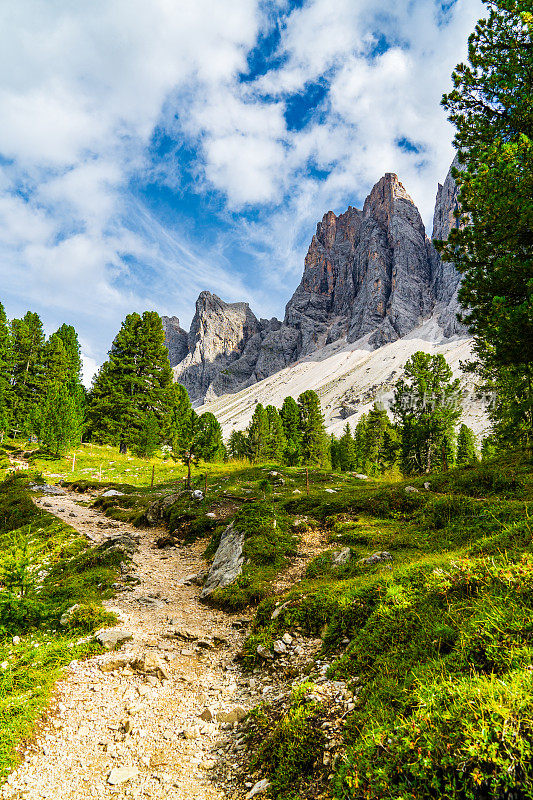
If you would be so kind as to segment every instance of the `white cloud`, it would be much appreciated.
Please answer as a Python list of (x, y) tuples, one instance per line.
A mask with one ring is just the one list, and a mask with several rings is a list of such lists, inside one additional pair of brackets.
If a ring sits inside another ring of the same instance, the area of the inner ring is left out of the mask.
[[(0, 5), (0, 117), (0, 250), (4, 294), (15, 313), (30, 305), (49, 316), (49, 328), (67, 318), (82, 331), (87, 358), (100, 360), (125, 312), (151, 307), (189, 319), (196, 294), (207, 287), (229, 300), (246, 299), (260, 304), (256, 311), (271, 314), (286, 299), (300, 272), (306, 244), (316, 222), (329, 207), (340, 212), (347, 203), (358, 204), (383, 171), (397, 171), (429, 222), (437, 181), (443, 179), (451, 156), (451, 130), (438, 104), (453, 66), (464, 54), (467, 34), (482, 11), (481, 0), (458, 0), (442, 25), (437, 0), (337, 0), (309, 0), (283, 18), (288, 4), (278, 0), (267, 8), (258, 0), (150, 0), (106, 0), (66, 4), (61, 0), (19, 0)], [(128, 190), (130, 178), (143, 176), (180, 192), (184, 173), (180, 159), (182, 145), (198, 150), (195, 191), (208, 195), (214, 190), (225, 199), (224, 222), (234, 228), (210, 245), (176, 225), (166, 226)], [(277, 65), (253, 82), (238, 79), (261, 29), (276, 15), (283, 19)], [(287, 130), (284, 113), (291, 92), (300, 92), (317, 80), (326, 81), (329, 91), (309, 124), (301, 130)], [(154, 163), (147, 151), (157, 125), (176, 141), (174, 150)], [(236, 243), (251, 256), (248, 275), (240, 278), (225, 254)], [(404, 136), (422, 147), (420, 154), (403, 151), (396, 142)], [(394, 46), (382, 55), (372, 53), (381, 33)], [(326, 180), (312, 177), (309, 166), (329, 172)], [(253, 222), (237, 214), (254, 210)]]

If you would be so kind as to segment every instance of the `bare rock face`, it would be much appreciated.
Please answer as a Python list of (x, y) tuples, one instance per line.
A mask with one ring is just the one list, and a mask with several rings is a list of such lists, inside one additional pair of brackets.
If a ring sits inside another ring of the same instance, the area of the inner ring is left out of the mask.
[[(176, 318), (165, 318), (169, 353), (176, 380), (185, 385), (193, 401), (203, 401), (244, 388), (274, 373), (320, 347), (344, 338), (352, 343), (364, 337), (366, 344), (376, 348), (406, 335), (436, 311), (446, 337), (465, 331), (455, 317), (459, 307), (457, 296), (460, 277), (452, 264), (443, 263), (428, 237), (416, 206), (395, 174), (387, 173), (372, 189), (361, 210), (350, 206), (345, 213), (338, 215), (329, 210), (318, 224), (306, 257), (302, 279), (286, 307), (284, 321), (257, 319), (246, 303), (227, 303), (206, 291), (200, 294), (187, 342)], [(437, 193), (433, 237), (445, 239), (455, 222), (454, 211), (457, 207), (457, 188), (450, 172)]]
[(260, 324), (247, 303), (227, 303), (209, 292), (203, 291), (196, 302), (196, 310), (188, 337), (187, 355), (174, 369), (174, 378), (184, 385), (193, 399), (205, 396), (212, 383), (234, 363), (242, 358), (247, 345), (260, 333)]
[(286, 307), (285, 324), (299, 329), (301, 333), (300, 356), (318, 347), (346, 335), (351, 342), (372, 333), (372, 343), (378, 346), (404, 335), (430, 313), (433, 303), (431, 288), (431, 260), (424, 228), (419, 212), (395, 174), (387, 173), (373, 188), (364, 205), (363, 211), (351, 207), (339, 217), (329, 211), (318, 226), (307, 255), (302, 281)]
[[(439, 312), (438, 321), (443, 329), (445, 337), (465, 333), (466, 327), (457, 319), (457, 315), (461, 310), (458, 295), (461, 278), (453, 263), (443, 261), (432, 246), (432, 289)], [(455, 214), (459, 209), (458, 188), (452, 174), (452, 168), (461, 169), (457, 155), (453, 161), (444, 183), (438, 185), (433, 222), (432, 240), (445, 241), (453, 228), (458, 228), (460, 224)]]
[(179, 319), (175, 316), (170, 317), (164, 316), (162, 318), (163, 329), (165, 334), (165, 345), (168, 351), (170, 364), (172, 367), (176, 365), (186, 357), (188, 353), (188, 335), (186, 331), (180, 327)]

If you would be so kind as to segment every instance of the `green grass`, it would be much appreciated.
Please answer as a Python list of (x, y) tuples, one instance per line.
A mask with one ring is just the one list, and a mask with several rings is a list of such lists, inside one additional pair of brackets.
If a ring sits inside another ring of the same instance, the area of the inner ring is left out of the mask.
[[(343, 732), (346, 757), (336, 765), (333, 782), (324, 771), (322, 725), (329, 711), (296, 692), (284, 706), (263, 704), (254, 714), (251, 771), (260, 766), (273, 783), (269, 794), (277, 800), (329, 797), (339, 800), (379, 799), (528, 800), (533, 797), (533, 552), (533, 470), (529, 459), (513, 453), (494, 462), (408, 480), (368, 481), (312, 469), (308, 495), (303, 469), (238, 463), (200, 466), (194, 473), (195, 488), (203, 488), (206, 469), (209, 487), (205, 499), (195, 502), (183, 486), (184, 468), (158, 457), (149, 461), (119, 454), (113, 449), (86, 445), (78, 449), (75, 472), (68, 472), (69, 459), (50, 461), (36, 453), (32, 463), (50, 480), (60, 474), (80, 489), (116, 487), (124, 496), (95, 501), (107, 515), (139, 525), (164, 524), (173, 538), (185, 543), (204, 538), (207, 558), (213, 555), (225, 526), (231, 521), (245, 533), (243, 574), (231, 585), (214, 593), (210, 601), (232, 612), (258, 604), (254, 623), (244, 647), (244, 667), (257, 667), (256, 648), (295, 628), (323, 639), (323, 657), (330, 662), (329, 677), (346, 680), (356, 695), (356, 707), (344, 718)], [(3, 617), (5, 653), (19, 676), (6, 695), (6, 721), (13, 697), (19, 703), (13, 737), (5, 733), (6, 753), (27, 732), (45, 700), (54, 678), (35, 679), (39, 693), (25, 683), (25, 659), (47, 656), (50, 676), (71, 654), (74, 636), (45, 633), (57, 626), (60, 612), (83, 596), (87, 604), (75, 625), (90, 628), (98, 617), (98, 598), (110, 594), (118, 565), (114, 555), (89, 550), (71, 530), (34, 509), (21, 482), (14, 481), (0, 504), (0, 550), (12, 576), (24, 558), (45, 568), (37, 590), (30, 593)], [(309, 528), (318, 528), (328, 539), (325, 550), (308, 565), (303, 581), (275, 597), (271, 587), (299, 549), (299, 537)], [(361, 559), (385, 549), (394, 560), (370, 565)], [(343, 565), (334, 564), (333, 552), (349, 546), (352, 558)], [(24, 634), (16, 654), (9, 637), (16, 628)], [(280, 603), (286, 604), (274, 621), (271, 614)], [(154, 487), (150, 487), (152, 464), (156, 465)], [(405, 492), (410, 484), (419, 491)]]
[[(347, 753), (325, 795), (341, 800), (428, 798), (533, 798), (533, 730), (531, 710), (533, 703), (533, 523), (528, 512), (533, 499), (533, 471), (527, 459), (514, 456), (506, 460), (429, 477), (434, 492), (405, 493), (406, 483), (420, 487), (427, 478), (390, 484), (367, 483), (356, 489), (348, 487), (331, 496), (314, 489), (312, 496), (284, 500), (285, 513), (302, 515), (330, 531), (331, 548), (308, 566), (306, 580), (281, 597), (268, 597), (259, 605), (250, 637), (244, 647), (244, 665), (255, 666), (257, 644), (267, 644), (295, 626), (323, 638), (323, 656), (331, 662), (329, 675), (360, 688), (355, 708), (345, 720), (344, 737)], [(294, 797), (275, 777), (291, 772), (292, 757), (282, 749), (265, 751), (263, 767), (273, 781), (272, 798)], [(262, 711), (262, 737), (275, 742), (291, 721), (265, 705)], [(394, 562), (366, 566), (359, 559), (377, 550), (389, 550)], [(315, 766), (298, 788), (298, 798), (314, 797), (312, 788), (320, 766)], [(331, 550), (349, 545), (353, 558), (342, 567), (332, 565)], [(321, 765), (323, 752), (320, 743), (315, 743), (314, 764)], [(288, 604), (274, 621), (270, 617), (280, 601)]]
[[(127, 555), (113, 548), (90, 547), (86, 539), (52, 515), (34, 505), (28, 490), (26, 475), (8, 478), (0, 486), (0, 780), (16, 765), (21, 745), (31, 736), (36, 722), (48, 704), (54, 685), (63, 667), (73, 659), (82, 658), (100, 650), (93, 640), (81, 641), (87, 633), (116, 621), (115, 616), (102, 609), (102, 599), (113, 597), (113, 584), (119, 579), (121, 563), (127, 559)], [(60, 626), (59, 621), (64, 611), (74, 605), (79, 605), (66, 626)]]

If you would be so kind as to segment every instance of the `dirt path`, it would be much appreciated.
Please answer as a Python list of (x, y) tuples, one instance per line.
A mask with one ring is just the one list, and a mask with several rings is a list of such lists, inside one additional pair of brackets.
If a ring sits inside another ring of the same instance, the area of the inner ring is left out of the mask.
[[(86, 661), (72, 662), (58, 687), (55, 706), (24, 761), (0, 791), (2, 797), (65, 800), (114, 797), (163, 798), (167, 800), (218, 800), (241, 797), (211, 783), (210, 773), (222, 752), (232, 724), (216, 722), (216, 714), (252, 704), (246, 679), (241, 679), (232, 659), (242, 640), (242, 631), (232, 626), (236, 619), (198, 603), (199, 587), (183, 585), (183, 579), (206, 566), (199, 555), (205, 544), (181, 549), (159, 550), (152, 546), (160, 531), (134, 529), (126, 523), (112, 523), (99, 512), (79, 505), (84, 496), (67, 494), (39, 499), (38, 503), (97, 543), (122, 533), (141, 537), (131, 570), (140, 582), (132, 591), (120, 592), (108, 606), (119, 610), (123, 618), (119, 627), (134, 636), (119, 649)], [(129, 664), (157, 657), (167, 677), (140, 673)], [(130, 768), (126, 782), (111, 785), (115, 768)], [(188, 629), (200, 639), (185, 641), (175, 636), (178, 629)], [(213, 641), (215, 636), (225, 640), (221, 645)]]

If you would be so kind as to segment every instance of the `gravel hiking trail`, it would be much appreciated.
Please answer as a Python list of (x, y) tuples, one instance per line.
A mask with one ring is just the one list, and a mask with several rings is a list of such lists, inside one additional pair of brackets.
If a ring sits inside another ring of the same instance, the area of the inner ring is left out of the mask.
[(243, 795), (216, 784), (210, 778), (237, 724), (231, 717), (242, 715), (253, 701), (233, 661), (244, 636), (240, 619), (198, 603), (199, 586), (185, 584), (183, 579), (206, 568), (200, 554), (206, 542), (181, 548), (157, 549), (153, 543), (163, 532), (157, 529), (139, 530), (126, 523), (111, 521), (100, 512), (84, 505), (88, 496), (65, 492), (61, 495), (42, 497), (35, 502), (97, 543), (125, 534), (138, 542), (128, 574), (137, 582), (133, 589), (118, 592), (116, 597), (104, 605), (120, 613), (120, 621), (114, 628), (133, 636), (119, 648), (84, 661), (72, 661), (59, 682), (52, 705), (26, 750), (23, 760), (0, 791), (0, 797), (13, 798), (72, 800), (115, 797), (160, 798), (167, 800), (239, 800)]

